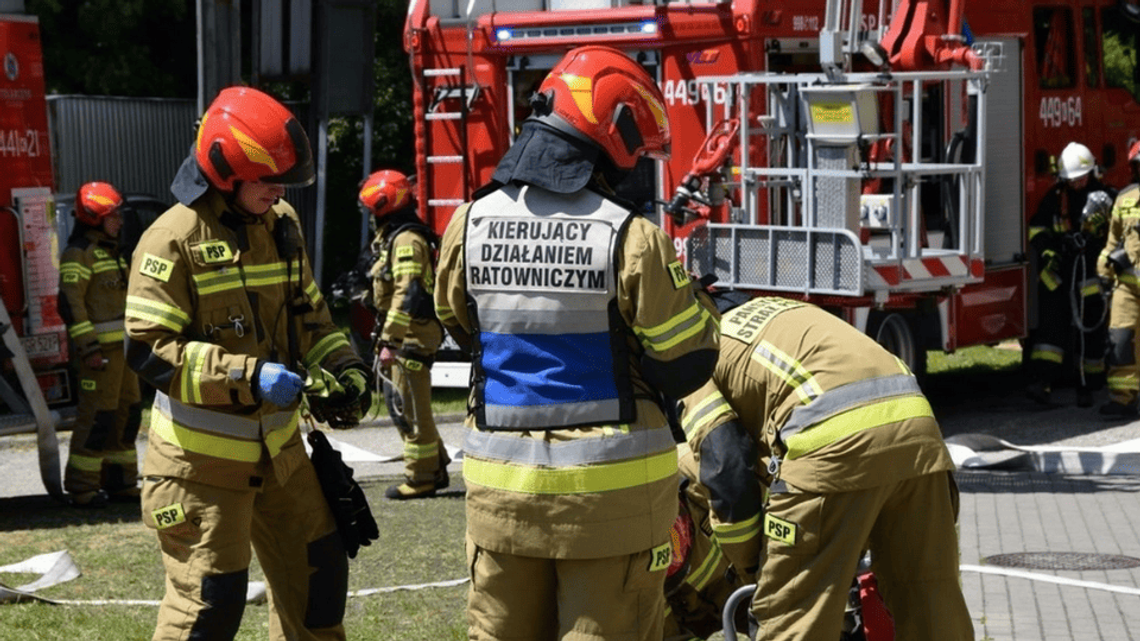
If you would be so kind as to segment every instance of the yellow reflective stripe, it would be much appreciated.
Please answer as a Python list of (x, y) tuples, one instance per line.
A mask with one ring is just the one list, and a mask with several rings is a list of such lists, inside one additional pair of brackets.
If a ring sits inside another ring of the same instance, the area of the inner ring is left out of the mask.
[(614, 463), (564, 468), (529, 467), (464, 457), (463, 473), (466, 481), (494, 489), (531, 494), (571, 494), (605, 492), (642, 486), (669, 478), (677, 473), (677, 456), (674, 450), (641, 459)]
[(403, 449), (404, 457), (408, 459), (419, 460), (429, 459), (438, 455), (438, 443), (434, 442), (425, 444), (417, 444), (405, 441)]
[(244, 266), (243, 268), (247, 285), (251, 287), (276, 285), (286, 283), (288, 278), (286, 264), (282, 262), (278, 262), (261, 265)]
[(102, 467), (103, 460), (102, 457), (95, 457), (71, 454), (68, 459), (67, 466), (85, 472), (100, 472)]
[(238, 270), (229, 268), (201, 274), (194, 274), (193, 279), (199, 295), (205, 295), (241, 289), (245, 286)]
[(713, 529), (719, 542), (723, 545), (744, 543), (759, 535), (761, 529), (760, 522), (762, 512), (757, 514), (743, 521), (731, 523), (713, 523)]
[(322, 339), (310, 349), (303, 359), (304, 363), (308, 368), (319, 364), (330, 354), (335, 351), (342, 348), (350, 348), (350, 345), (345, 335), (339, 332), (334, 332)]
[(299, 427), (299, 412), (292, 412), (289, 423), (284, 429), (278, 429), (268, 432), (265, 436), (265, 443), (271, 458), (276, 456), (280, 453), (282, 448), (292, 435)]
[(80, 279), (87, 280), (91, 278), (92, 270), (81, 263), (73, 262), (66, 262), (61, 264), (59, 270), (61, 275), (68, 274), (76, 274)]
[(123, 465), (127, 465), (133, 463), (137, 463), (137, 451), (133, 449), (121, 451), (109, 452), (106, 453), (104, 460), (109, 463)]
[(1044, 344), (1038, 344), (1031, 352), (1031, 360), (1039, 360), (1059, 363), (1063, 363), (1064, 350), (1056, 346)]
[(700, 565), (692, 571), (686, 579), (686, 582), (693, 586), (698, 591), (704, 588), (714, 576), (715, 571), (719, 564), (723, 556), (723, 552), (716, 538), (711, 538), (711, 549)]
[(127, 296), (126, 317), (150, 322), (158, 324), (180, 333), (190, 322), (189, 316), (178, 308), (156, 301), (135, 296)]
[(402, 263), (404, 264), (399, 263), (393, 268), (392, 272), (393, 276), (420, 276), (423, 272), (423, 266), (417, 262)]
[(95, 273), (102, 273), (110, 271), (117, 271), (121, 269), (125, 269), (125, 264), (111, 259), (103, 260), (96, 261), (93, 265), (92, 271)]
[(184, 349), (181, 383), (181, 397), (184, 402), (196, 404), (202, 404), (201, 378), (207, 355), (212, 345), (208, 343), (192, 341), (187, 343)]
[(122, 329), (97, 333), (98, 341), (103, 344), (109, 344), (123, 341), (125, 333)]
[(1125, 375), (1111, 376), (1107, 377), (1107, 386), (1109, 390), (1118, 391), (1140, 391), (1140, 373), (1134, 373)]
[(95, 332), (95, 328), (93, 323), (89, 321), (82, 321), (84, 322), (76, 323), (68, 328), (68, 333), (73, 339), (86, 334)]
[(260, 441), (246, 441), (198, 432), (176, 424), (168, 417), (159, 412), (151, 411), (151, 431), (164, 440), (180, 447), (186, 451), (229, 460), (251, 463), (255, 463), (260, 459), (262, 448)]
[(763, 366), (788, 384), (804, 403), (808, 403), (822, 393), (819, 387), (814, 380), (814, 375), (809, 372), (800, 363), (768, 341), (762, 340), (753, 351), (751, 358)]
[(1039, 276), (1040, 280), (1050, 291), (1055, 290), (1059, 287), (1060, 283), (1059, 278), (1051, 272), (1047, 271), (1042, 271)]
[(694, 302), (691, 306), (664, 323), (651, 328), (634, 328), (635, 333), (641, 338), (643, 344), (657, 352), (663, 352), (702, 332), (710, 317), (708, 312), (700, 303)]
[(787, 459), (795, 459), (858, 432), (915, 418), (926, 417), (933, 417), (933, 412), (927, 399), (921, 396), (911, 396), (882, 401), (854, 409), (821, 422), (786, 439)]
[(1038, 235), (1048, 230), (1048, 228), (1039, 226), (1035, 227), (1030, 226), (1028, 233), (1028, 239), (1031, 241)]
[(308, 286), (305, 288), (305, 292), (311, 301), (315, 304), (322, 300), (322, 295), (319, 288), (315, 282), (310, 282)]
[(386, 323), (395, 325), (404, 326), (410, 325), (411, 319), (410, 315), (397, 309), (390, 309), (387, 314), (386, 319)]
[(436, 306), (435, 310), (438, 319), (442, 322), (447, 323), (455, 319), (455, 312), (448, 306)]
[(718, 389), (704, 398), (690, 410), (686, 412), (682, 426), (686, 435), (690, 436), (698, 430), (704, 427), (724, 413), (733, 412), (730, 404), (726, 401)]

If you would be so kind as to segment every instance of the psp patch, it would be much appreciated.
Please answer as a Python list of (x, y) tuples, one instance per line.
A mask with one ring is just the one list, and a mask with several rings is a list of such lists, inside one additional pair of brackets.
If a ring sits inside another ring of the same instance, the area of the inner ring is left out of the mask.
[(680, 289), (690, 284), (691, 281), (687, 272), (679, 261), (674, 261), (667, 266), (669, 272), (673, 282), (675, 289)]
[(654, 572), (668, 568), (672, 561), (672, 547), (671, 542), (667, 542), (652, 549), (649, 567), (649, 572)]
[(139, 273), (163, 282), (168, 282), (173, 269), (173, 261), (158, 257), (145, 252), (139, 268)]
[(234, 256), (229, 244), (225, 241), (211, 241), (202, 243), (197, 246), (201, 259), (203, 263), (210, 264), (226, 262), (232, 262)]
[(161, 530), (181, 524), (186, 522), (186, 516), (183, 507), (180, 502), (153, 511), (152, 516), (157, 529)]
[(797, 525), (769, 514), (765, 514), (764, 523), (764, 531), (765, 535), (774, 540), (779, 541), (788, 545), (794, 545), (796, 540)]

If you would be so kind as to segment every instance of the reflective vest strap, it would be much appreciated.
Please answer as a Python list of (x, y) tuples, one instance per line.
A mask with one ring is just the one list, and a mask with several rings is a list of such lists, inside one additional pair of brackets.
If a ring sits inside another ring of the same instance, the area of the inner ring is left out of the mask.
[(464, 477), (466, 481), (494, 489), (530, 494), (574, 494), (606, 492), (642, 486), (670, 478), (678, 472), (677, 455), (674, 449), (645, 459), (568, 468), (556, 468), (532, 467), (482, 460), (468, 456), (464, 458)]
[(784, 439), (788, 450), (786, 457), (789, 461), (798, 458), (851, 435), (866, 430), (915, 418), (933, 417), (933, 412), (926, 398), (922, 396), (910, 396), (885, 400), (868, 405), (840, 414)]

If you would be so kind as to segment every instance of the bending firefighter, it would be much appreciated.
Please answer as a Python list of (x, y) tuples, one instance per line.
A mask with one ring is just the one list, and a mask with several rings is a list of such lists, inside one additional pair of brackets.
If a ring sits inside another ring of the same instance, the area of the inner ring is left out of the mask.
[(751, 611), (759, 625), (758, 640), (839, 639), (851, 582), (868, 548), (886, 605), (894, 616), (898, 639), (972, 641), (973, 627), (958, 581), (957, 492), (951, 473), (954, 467), (931, 409), (912, 374), (903, 363), (865, 335), (827, 311), (803, 302), (762, 296), (726, 312), (721, 321), (720, 354), (712, 379), (683, 402), (682, 423), (699, 466), (699, 480), (709, 493), (714, 535), (733, 566), (757, 579)]
[(303, 378), (291, 370), (328, 371), (339, 385), (337, 394), (326, 399), (328, 415), (359, 417), (370, 401), (370, 373), (332, 320), (312, 274), (294, 209), (281, 199), (286, 187), (309, 185), (315, 177), (308, 138), (297, 119), (275, 99), (252, 88), (224, 88), (204, 114), (191, 155), (183, 164), (170, 189), (179, 201), (148, 228), (134, 253), (127, 306), (127, 353), (130, 366), (156, 387), (142, 487), (142, 521), (157, 532), (167, 578), (154, 639), (234, 639), (244, 611), (252, 544), (270, 591), (269, 637), (275, 640), (342, 640), (348, 569), (346, 550), (298, 431)]
[(123, 222), (121, 214), (122, 197), (111, 184), (91, 181), (78, 190), (73, 211), (76, 225), (60, 261), (59, 310), (68, 328), (78, 380), (78, 407), (64, 477), (64, 488), (72, 505), (80, 507), (98, 507), (106, 504), (108, 499), (137, 501), (139, 496), (136, 439), (141, 421), (140, 391), (137, 376), (125, 364), (123, 347), (124, 321), (127, 293), (127, 265), (118, 241)]
[(1112, 208), (1107, 243), (1099, 258), (1097, 266), (1099, 275), (1107, 280), (1116, 282), (1111, 301), (1109, 328), (1112, 350), (1108, 379), (1109, 401), (1100, 407), (1099, 412), (1109, 418), (1133, 418), (1137, 416), (1137, 397), (1140, 392), (1140, 374), (1137, 362), (1137, 329), (1140, 325), (1140, 271), (1136, 268), (1140, 263), (1140, 141), (1131, 146), (1128, 156), (1133, 182), (1119, 193)]
[(1030, 380), (1025, 393), (1041, 404), (1050, 404), (1054, 389), (1072, 373), (1076, 374), (1078, 407), (1092, 407), (1093, 392), (1103, 388), (1105, 379), (1106, 327), (1106, 293), (1095, 271), (1095, 262), (1104, 245), (1107, 217), (1106, 211), (1116, 192), (1101, 182), (1095, 158), (1085, 145), (1073, 142), (1067, 145), (1060, 155), (1057, 182), (1044, 197), (1030, 222), (1029, 242), (1035, 254), (1038, 269), (1035, 308), (1036, 326), (1030, 337), (1027, 366)]
[(645, 156), (664, 157), (670, 140), (664, 100), (655, 82), (640, 65), (615, 48), (589, 46), (570, 50), (546, 77), (532, 101), (533, 111), (487, 185), (453, 215), (442, 241), (435, 302), (439, 318), (460, 345), (471, 347), (473, 372), (464, 449), (467, 549), (472, 584), (467, 595), (469, 639), (600, 639), (661, 640), (664, 617), (664, 579), (671, 559), (669, 533), (677, 512), (677, 448), (665, 416), (662, 394), (680, 398), (706, 381), (715, 360), (715, 320), (696, 301), (690, 280), (676, 257), (670, 238), (615, 195), (612, 188)]
[(378, 231), (371, 245), (378, 258), (371, 271), (374, 303), (377, 310), (377, 324), (374, 334), (377, 369), (389, 372), (391, 385), (385, 387), (387, 406), (395, 410), (394, 417), (404, 445), (405, 482), (386, 488), (385, 497), (398, 500), (430, 496), (449, 485), (447, 466), (450, 461), (432, 414), (430, 369), (442, 340), (442, 328), (435, 315), (433, 296), (434, 278), (433, 260), (439, 239), (417, 216), (410, 181), (400, 172), (384, 170), (373, 173), (364, 183), (359, 194), (359, 204), (373, 215)]

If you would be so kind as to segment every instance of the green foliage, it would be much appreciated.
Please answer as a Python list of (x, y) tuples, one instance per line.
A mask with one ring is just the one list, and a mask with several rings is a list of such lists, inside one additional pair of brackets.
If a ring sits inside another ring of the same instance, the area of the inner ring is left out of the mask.
[(104, 95), (174, 97), (189, 98), (196, 96), (196, 19), (193, 3), (186, 0), (88, 0), (81, 2), (58, 0), (26, 0), (26, 11), (39, 17), (44, 51), (46, 81), (49, 93)]

